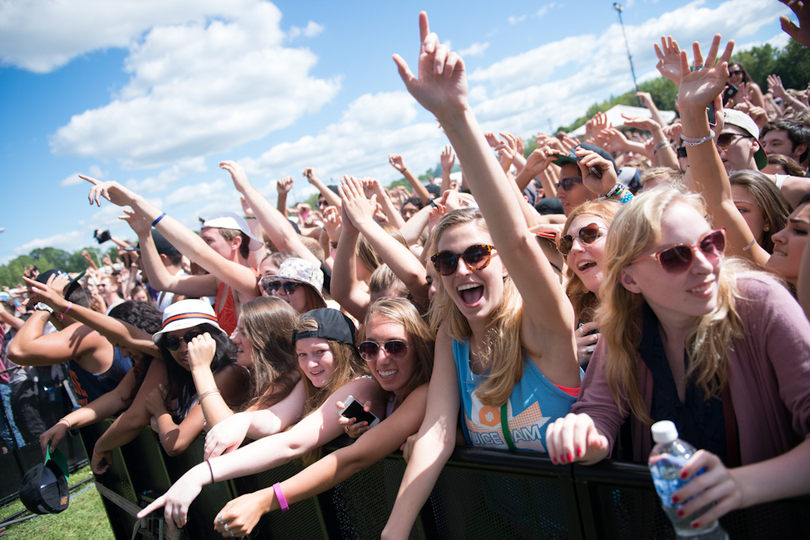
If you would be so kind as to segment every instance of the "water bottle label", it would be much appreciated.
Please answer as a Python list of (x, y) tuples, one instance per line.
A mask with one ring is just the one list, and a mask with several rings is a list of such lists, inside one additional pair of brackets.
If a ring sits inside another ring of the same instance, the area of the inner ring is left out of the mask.
[(679, 478), (671, 479), (658, 478), (653, 475), (653, 481), (657, 492), (661, 501), (662, 505), (668, 508), (676, 508), (682, 506), (679, 504), (675, 504), (672, 499), (673, 494), (687, 483)]

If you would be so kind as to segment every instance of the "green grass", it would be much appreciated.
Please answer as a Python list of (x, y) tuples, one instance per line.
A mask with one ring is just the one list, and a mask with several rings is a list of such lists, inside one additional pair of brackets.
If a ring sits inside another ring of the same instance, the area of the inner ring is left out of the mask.
[[(69, 507), (60, 514), (44, 515), (10, 526), (2, 536), (3, 540), (29, 539), (44, 540), (81, 540), (88, 539), (99, 540), (114, 539), (100, 495), (94, 487), (77, 496), (71, 495)], [(24, 509), (22, 503), (18, 500), (0, 509), (0, 521)], [(71, 474), (68, 484), (73, 485), (80, 481), (92, 476), (89, 465)], [(93, 485), (92, 481), (74, 490), (76, 492)], [(16, 519), (30, 514), (26, 513)]]

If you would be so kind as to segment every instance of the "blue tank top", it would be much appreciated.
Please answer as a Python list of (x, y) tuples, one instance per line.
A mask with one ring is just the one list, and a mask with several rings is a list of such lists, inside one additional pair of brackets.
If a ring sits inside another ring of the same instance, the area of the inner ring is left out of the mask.
[(118, 348), (114, 346), (114, 357), (112, 365), (106, 372), (96, 375), (85, 370), (71, 359), (69, 363), (69, 369), (72, 386), (81, 406), (83, 406), (115, 388), (131, 368), (132, 364), (130, 359), (122, 355)]
[[(545, 441), (545, 434), (548, 424), (566, 415), (577, 398), (566, 393), (548, 380), (530, 359), (524, 357), (524, 373), (520, 381), (516, 383), (507, 402), (507, 422), (514, 446), (518, 449), (546, 452)], [(494, 449), (509, 450), (503, 438), (500, 408), (483, 405), (474, 393), (480, 377), (471, 371), (469, 362), (470, 342), (453, 340), (453, 353), (459, 380), (463, 416), (462, 429), (468, 445)], [(585, 374), (580, 368), (580, 378)]]

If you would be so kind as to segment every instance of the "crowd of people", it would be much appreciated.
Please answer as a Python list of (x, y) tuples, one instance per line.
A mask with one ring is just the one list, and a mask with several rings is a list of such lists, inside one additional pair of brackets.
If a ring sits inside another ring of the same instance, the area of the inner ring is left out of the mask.
[[(345, 176), (339, 186), (326, 186), (310, 168), (303, 174), (319, 192), (317, 208), (286, 206), (293, 178), (280, 179), (275, 207), (252, 185), (238, 162), (221, 162), (242, 199), (244, 216), (225, 212), (204, 218), (199, 235), (121, 184), (90, 179), (90, 203), (119, 205), (138, 242), (116, 239), (121, 261), (108, 260), (75, 277), (57, 270), (23, 276), (30, 292), (18, 308), (7, 303), (0, 314), (5, 332), (3, 367), (66, 365), (78, 407), (49, 428), (28, 422), (5, 422), (2, 434), (5, 448), (23, 442), (21, 423), (46, 447), (56, 447), (68, 431), (118, 415), (91, 452), (92, 471), (104, 475), (114, 450), (151, 425), (168, 455), (180, 454), (205, 431), (205, 457), (140, 515), (162, 507), (169, 526), (184, 527), (190, 505), (205, 484), (256, 473), (300, 458), (307, 468), (268, 489), (232, 500), (218, 514), (214, 525), (225, 537), (248, 535), (262, 515), (321, 493), (401, 448), (408, 464), (383, 537), (406, 538), (455, 445), (546, 453), (554, 464), (595, 463), (609, 457), (644, 463), (652, 447), (649, 425), (662, 419), (674, 420), (683, 439), (702, 449), (683, 468), (688, 483), (672, 497), (685, 503), (680, 512), (698, 528), (735, 509), (810, 492), (810, 260), (805, 244), (810, 228), (810, 91), (785, 89), (775, 73), (764, 92), (732, 58), (733, 41), (721, 52), (719, 34), (705, 53), (696, 43), (691, 56), (671, 37), (654, 44), (660, 73), (678, 85), (677, 119), (667, 125), (649, 95), (641, 95), (650, 114), (626, 119), (620, 131), (600, 113), (589, 121), (581, 141), (565, 133), (537, 135), (537, 149), (524, 157), (524, 141), (510, 133), (483, 133), (468, 102), (464, 60), (440, 42), (423, 12), (417, 73), (398, 54), (393, 57), (408, 92), (439, 121), (450, 143), (441, 156), (443, 175), (424, 186), (395, 154), (388, 161), (413, 187), (387, 190), (376, 180)], [(2, 396), (7, 409), (20, 384), (13, 369), (3, 372)], [(357, 441), (324, 457), (320, 447), (345, 433)], [(791, 36), (810, 47), (810, 29), (794, 27)], [(618, 443), (624, 422), (632, 429), (628, 448)], [(456, 158), (463, 168), (460, 180), (450, 176)]]

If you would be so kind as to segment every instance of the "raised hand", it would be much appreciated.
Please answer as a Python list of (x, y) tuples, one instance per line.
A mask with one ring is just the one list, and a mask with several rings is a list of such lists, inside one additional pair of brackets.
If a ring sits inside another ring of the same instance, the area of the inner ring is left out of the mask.
[(659, 60), (656, 66), (661, 75), (673, 81), (676, 85), (680, 85), (680, 81), (684, 73), (688, 73), (690, 70), (683, 71), (681, 64), (680, 57), (681, 51), (677, 42), (670, 36), (667, 38), (661, 36), (661, 47), (659, 48), (658, 44), (654, 44), (654, 49)]
[(535, 177), (547, 168), (561, 153), (560, 151), (547, 146), (543, 146), (533, 151), (527, 159), (525, 169), (531, 177)]
[[(591, 191), (599, 195), (604, 195), (619, 182), (613, 164), (595, 152), (584, 149), (580, 147), (575, 150), (575, 154), (579, 157), (578, 165), (580, 169), (585, 187)], [(594, 174), (594, 169), (598, 170), (600, 175)]]
[(212, 338), (210, 334), (206, 332), (195, 337), (188, 344), (188, 362), (192, 370), (197, 369), (209, 369), (216, 351), (216, 341)]
[(302, 175), (306, 177), (308, 182), (312, 184), (318, 178), (317, 176), (314, 168), (305, 168)]
[(332, 206), (328, 206), (324, 211), (324, 227), (331, 242), (338, 242), (342, 231), (342, 223), (340, 210)]
[(654, 106), (654, 102), (653, 101), (650, 93), (648, 92), (644, 92), (638, 91), (640, 92), (636, 92), (636, 97), (641, 98), (648, 109), (651, 108), (651, 105)]
[(250, 218), (251, 217), (255, 217), (253, 210), (248, 202), (244, 196), (240, 196), (240, 202), (244, 213), (246, 217)]
[(628, 142), (626, 136), (621, 131), (611, 127), (602, 133), (597, 139), (594, 144), (598, 145), (609, 152), (615, 152), (624, 151), (625, 148)]
[(462, 111), (468, 109), (466, 71), (462, 60), (458, 55), (439, 43), (438, 36), (430, 31), (427, 14), (422, 11), (419, 16), (420, 34), (420, 53), (418, 63), (418, 77), (414, 76), (405, 60), (396, 53), (393, 57), (401, 77), (411, 95), (424, 107), (436, 116), (446, 130), (447, 126), (443, 118), (445, 111), (454, 110)]
[(373, 220), (377, 205), (376, 200), (376, 195), (372, 195), (370, 200), (365, 197), (361, 180), (357, 178), (349, 176), (344, 176), (342, 184), (339, 190), (341, 195), (343, 208), (352, 222), (358, 229), (362, 227), (362, 223), (366, 223)]
[(491, 148), (495, 148), (499, 146), (501, 142), (496, 136), (493, 132), (486, 132), (485, 131), (484, 136), (487, 142)]
[(277, 181), (277, 192), (280, 194), (286, 194), (292, 189), (294, 181), (290, 175), (286, 177), (281, 179)]
[(638, 117), (632, 117), (622, 114), (626, 126), (635, 128), (640, 130), (652, 132), (657, 129), (660, 129), (660, 125), (651, 118), (642, 116)]
[(230, 173), (232, 180), (237, 191), (243, 194), (251, 185), (242, 166), (233, 161), (224, 161), (219, 163), (220, 168)]
[(517, 137), (507, 132), (500, 132), (500, 134), (504, 139), (504, 141), (499, 143), (495, 148), (495, 150), (498, 154), (501, 165), (505, 172), (508, 171), (517, 153)]
[(102, 197), (118, 206), (128, 206), (133, 202), (138, 195), (114, 181), (102, 182), (89, 176), (81, 175), (77, 175), (81, 178), (93, 184), (88, 197), (90, 204), (101, 205), (100, 201)]
[(767, 76), (767, 81), (769, 89), (772, 93), (774, 98), (784, 98), (786, 93), (780, 77), (774, 74), (772, 74)]
[(686, 51), (681, 51), (681, 68), (685, 74), (681, 79), (678, 97), (679, 104), (682, 109), (689, 106), (698, 107), (706, 107), (716, 99), (723, 91), (728, 79), (728, 65), (734, 46), (734, 41), (729, 41), (723, 54), (717, 62), (717, 55), (721, 37), (718, 33), (714, 37), (705, 62), (698, 42), (693, 43), (694, 62), (695, 70), (689, 73), (688, 57)]
[(452, 147), (447, 145), (441, 155), (440, 159), (442, 170), (451, 170), (455, 163), (455, 156), (453, 152)]
[(118, 218), (122, 220), (126, 221), (134, 232), (139, 236), (150, 234), (151, 228), (151, 223), (143, 216), (134, 210), (124, 209), (123, 211), (125, 215)]
[(44, 284), (23, 276), (24, 281), (32, 292), (36, 295), (37, 299), (45, 303), (53, 309), (55, 313), (63, 313), (67, 308), (68, 302), (59, 291), (57, 287), (64, 289), (65, 281), (61, 280), (57, 281), (52, 275), (47, 284)]
[(389, 157), (389, 162), (397, 171), (404, 172), (407, 168), (404, 163), (402, 156), (398, 154), (391, 154), (387, 157)]
[(787, 16), (780, 16), (781, 29), (788, 34), (796, 41), (810, 48), (810, 2), (798, 0), (778, 0), (787, 6), (794, 12), (798, 19), (799, 25), (794, 24)]

